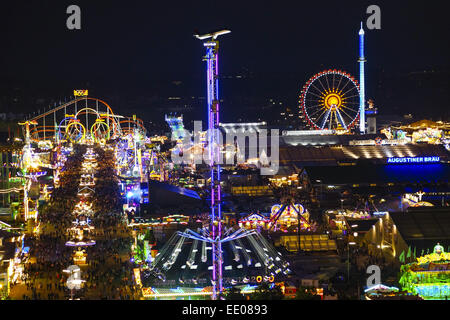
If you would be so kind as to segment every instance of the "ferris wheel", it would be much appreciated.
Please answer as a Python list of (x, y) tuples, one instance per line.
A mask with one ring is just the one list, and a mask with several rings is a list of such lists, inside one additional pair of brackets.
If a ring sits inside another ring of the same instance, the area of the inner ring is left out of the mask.
[(359, 117), (359, 86), (357, 80), (347, 73), (340, 70), (328, 70), (319, 73), (310, 78), (304, 86), (300, 96), (300, 106), (307, 122), (315, 129), (322, 130), (327, 129), (331, 130), (338, 129), (349, 130), (356, 124)]

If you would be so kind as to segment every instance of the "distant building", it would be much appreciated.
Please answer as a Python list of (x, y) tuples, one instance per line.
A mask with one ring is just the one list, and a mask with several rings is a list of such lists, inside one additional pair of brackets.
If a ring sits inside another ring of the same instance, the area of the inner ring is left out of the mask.
[(443, 163), (449, 159), (450, 153), (441, 145), (416, 144), (398, 145), (376, 145), (374, 138), (372, 145), (366, 140), (366, 144), (342, 145), (331, 146), (324, 142), (324, 146), (310, 146), (300, 145), (280, 146), (280, 167), (292, 168), (294, 165), (298, 167), (311, 166), (334, 166), (351, 164), (355, 165), (359, 162), (363, 161), (374, 164), (386, 164), (390, 158), (412, 158), (434, 156), (440, 157)]
[(0, 299), (8, 296), (9, 294), (11, 282), (15, 280), (13, 276), (14, 270), (15, 268), (14, 261), (16, 250), (18, 240), (21, 238), (20, 235), (2, 230), (0, 228)]
[(320, 194), (323, 190), (328, 191), (337, 191), (347, 188), (381, 188), (392, 187), (398, 189), (409, 187), (420, 189), (423, 184), (429, 185), (433, 190), (445, 189), (450, 173), (450, 167), (448, 163), (450, 152), (442, 145), (418, 144), (409, 144), (405, 145), (358, 145), (336, 146), (288, 146), (280, 147), (280, 172), (284, 172), (286, 176), (300, 172), (304, 180), (309, 182)]
[(415, 256), (422, 255), (424, 251), (433, 246), (436, 242), (440, 242), (446, 249), (450, 244), (450, 211), (448, 207), (441, 208), (427, 207), (420, 210), (413, 210), (406, 212), (397, 212), (387, 213), (382, 217), (380, 217), (378, 222), (366, 233), (363, 241), (367, 246), (371, 254), (377, 256), (382, 256), (388, 260), (413, 260)]
[(377, 122), (376, 122), (378, 111), (376, 107), (374, 107), (373, 102), (374, 101), (369, 100), (368, 105), (369, 103), (369, 107), (366, 109), (367, 129), (367, 133), (370, 134), (376, 134), (377, 132)]
[(275, 246), (281, 246), (285, 247), (287, 251), (292, 252), (298, 252), (299, 246), (302, 251), (312, 251), (316, 252), (320, 251), (329, 252), (337, 252), (337, 245), (336, 240), (330, 239), (328, 235), (324, 234), (317, 234), (307, 235), (303, 234), (299, 236), (290, 234), (291, 235), (282, 235), (277, 239), (275, 239)]
[[(18, 166), (19, 158), (18, 152), (21, 150), (21, 146), (18, 146), (6, 144), (0, 144), (0, 189), (6, 189), (17, 188), (22, 187), (21, 180), (17, 178), (17, 173), (19, 170)], [(0, 206), (5, 208), (10, 206), (12, 200), (18, 200), (19, 193), (15, 192), (14, 193), (10, 192), (11, 193), (4, 193), (0, 195)]]

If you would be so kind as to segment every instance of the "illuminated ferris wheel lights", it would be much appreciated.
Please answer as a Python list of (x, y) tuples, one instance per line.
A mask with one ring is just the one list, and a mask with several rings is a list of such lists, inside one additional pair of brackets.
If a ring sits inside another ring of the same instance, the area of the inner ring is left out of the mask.
[(310, 78), (303, 87), (300, 97), (300, 104), (307, 123), (316, 129), (346, 129), (351, 128), (355, 123), (358, 118), (359, 110), (351, 108), (358, 105), (356, 97), (359, 97), (359, 86), (356, 80), (352, 76), (345, 72), (333, 69), (330, 69), (319, 73)]

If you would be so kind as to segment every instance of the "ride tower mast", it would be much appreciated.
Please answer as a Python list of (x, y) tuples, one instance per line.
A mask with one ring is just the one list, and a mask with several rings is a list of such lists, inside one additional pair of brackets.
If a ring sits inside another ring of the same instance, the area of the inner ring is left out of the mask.
[(207, 63), (207, 101), (208, 123), (208, 147), (211, 182), (210, 229), (212, 241), (212, 270), (213, 300), (220, 299), (223, 290), (222, 279), (222, 267), (223, 263), (222, 242), (222, 223), (221, 200), (220, 171), (220, 161), (219, 163), (221, 149), (219, 136), (219, 114), (218, 65), (218, 51), (219, 47), (218, 36), (232, 32), (228, 30), (219, 31), (203, 35), (194, 35), (197, 39), (202, 40), (206, 51), (206, 55), (203, 60)]
[(359, 57), (358, 61), (360, 69), (359, 75), (360, 77), (360, 133), (364, 135), (366, 131), (365, 126), (365, 68), (364, 63), (365, 65), (366, 60), (364, 56), (364, 37), (365, 33), (363, 28), (363, 24), (361, 21), (361, 27), (359, 33)]

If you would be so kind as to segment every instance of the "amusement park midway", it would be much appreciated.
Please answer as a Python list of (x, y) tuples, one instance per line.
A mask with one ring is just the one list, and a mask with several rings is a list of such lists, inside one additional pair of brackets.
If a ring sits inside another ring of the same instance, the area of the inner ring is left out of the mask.
[[(179, 315), (273, 315), (269, 304), (248, 302), (255, 300), (446, 300), (450, 297), (450, 123), (445, 115), (435, 120), (418, 118), (410, 114), (392, 117), (372, 98), (371, 59), (376, 60), (365, 49), (371, 42), (370, 22), (355, 20), (353, 33), (348, 36), (357, 50), (347, 49), (353, 66), (349, 71), (339, 67), (318, 65), (316, 71), (296, 80), (298, 104), (288, 108), (272, 97), (268, 106), (234, 122), (227, 122), (232, 115), (222, 94), (237, 77), (228, 76), (229, 58), (237, 48), (228, 43), (240, 30), (216, 29), (186, 37), (198, 46), (198, 60), (202, 62), (203, 96), (199, 98), (189, 90), (186, 96), (181, 95), (181, 82), (174, 81), (170, 97), (163, 100), (164, 111), (155, 122), (133, 109), (116, 109), (115, 97), (95, 97), (98, 92), (91, 86), (72, 88), (67, 98), (33, 114), (0, 113), (0, 296), (2, 300), (220, 300), (247, 301), (245, 305), (197, 304), (193, 301), (183, 305)], [(196, 120), (193, 106), (199, 101), (202, 117)]]

